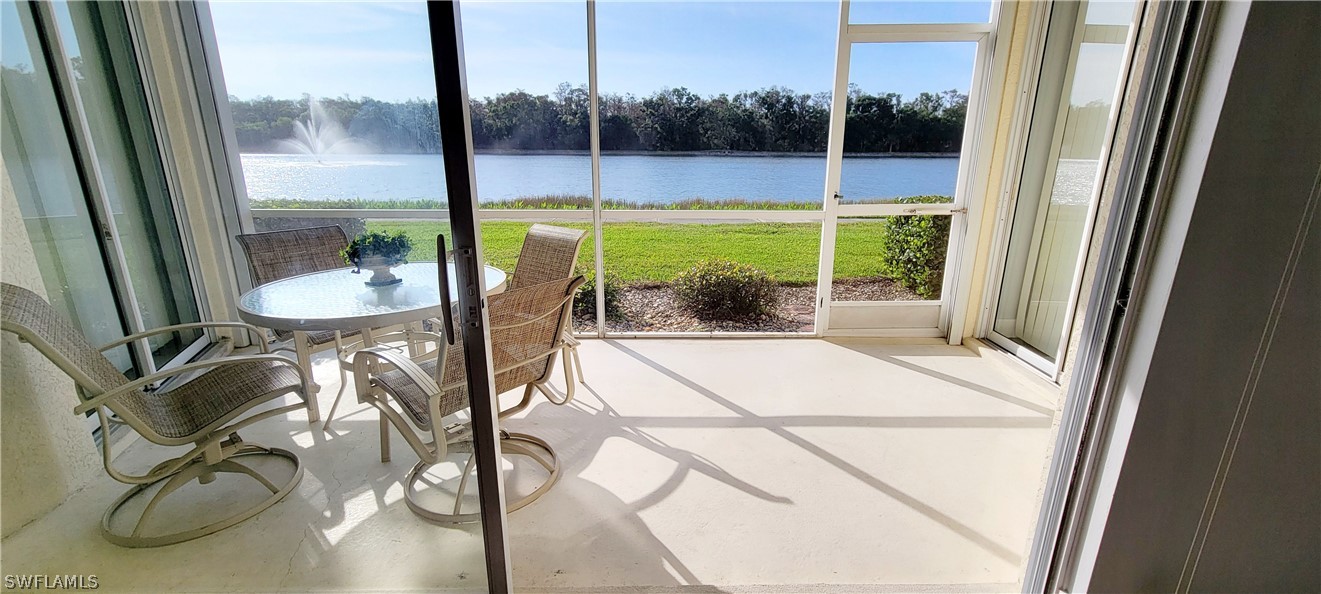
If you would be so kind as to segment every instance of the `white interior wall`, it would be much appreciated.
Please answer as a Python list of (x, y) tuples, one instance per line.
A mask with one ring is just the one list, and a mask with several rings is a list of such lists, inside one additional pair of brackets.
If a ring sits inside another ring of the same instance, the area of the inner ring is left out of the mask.
[[(14, 335), (4, 332), (0, 342), (0, 501), (0, 537), (6, 536), (54, 508), (100, 474), (100, 458), (84, 420), (73, 412), (77, 399), (74, 382), (29, 345), (20, 343)], [(44, 296), (46, 292), (10, 179), (0, 160), (0, 277), (4, 282), (24, 287)]]

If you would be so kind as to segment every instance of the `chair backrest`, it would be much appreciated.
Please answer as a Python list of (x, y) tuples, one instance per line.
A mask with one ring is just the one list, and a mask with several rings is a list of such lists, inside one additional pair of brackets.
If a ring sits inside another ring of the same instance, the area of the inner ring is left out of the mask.
[(7, 283), (0, 283), (0, 329), (16, 334), (23, 340), (30, 343), (41, 353), (74, 379), (86, 396), (92, 397), (129, 382), (127, 378), (100, 352), (88, 342), (82, 333), (60, 315), (49, 303), (28, 289)]
[(289, 277), (346, 267), (341, 252), (350, 244), (345, 233), (338, 225), (240, 235), (235, 237), (245, 251), (251, 267), (254, 286), (258, 286)]
[(569, 279), (573, 274), (578, 254), (587, 231), (534, 223), (527, 233), (509, 285), (510, 290), (542, 284), (554, 280)]
[(76, 381), (85, 397), (90, 398), (127, 383), (128, 379), (99, 351), (88, 343), (84, 335), (65, 319), (46, 301), (30, 290), (7, 283), (0, 283), (0, 330), (13, 333), (30, 344)]
[[(130, 382), (99, 350), (88, 343), (84, 335), (60, 315), (50, 304), (30, 290), (6, 283), (0, 283), (0, 330), (13, 333), (33, 346), (76, 382), (84, 399), (89, 399)], [(163, 436), (173, 437), (180, 413), (168, 404), (139, 389), (131, 391), (106, 403), (107, 408), (149, 440), (156, 441)]]
[[(546, 380), (550, 374), (553, 358), (562, 346), (563, 334), (570, 320), (573, 296), (585, 281), (585, 277), (577, 276), (510, 290), (488, 297), (488, 305), (492, 351), (492, 366), (495, 371), (495, 389), (498, 394), (520, 386)], [(461, 387), (466, 379), (461, 343), (448, 347), (444, 368), (437, 367), (437, 384), (443, 387), (447, 397), (461, 395), (449, 393)]]

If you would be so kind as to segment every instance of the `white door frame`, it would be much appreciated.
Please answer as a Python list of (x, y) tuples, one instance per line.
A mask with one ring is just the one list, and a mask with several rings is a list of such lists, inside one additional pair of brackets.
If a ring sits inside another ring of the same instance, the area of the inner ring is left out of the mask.
[[(995, 320), (1013, 225), (1013, 213), (1019, 194), (1026, 187), (1039, 188), (1043, 198), (1050, 192), (1062, 141), (1071, 85), (1075, 75), (1075, 65), (1081, 46), (1075, 39), (1081, 40), (1089, 35), (1089, 29), (1109, 29), (1112, 25), (1096, 25), (1089, 27), (1085, 24), (1087, 0), (1082, 0), (1078, 6), (1069, 47), (1070, 53), (1064, 68), (1064, 86), (1061, 97), (1055, 99), (1058, 109), (1052, 131), (1044, 178), (1040, 180), (1006, 179), (1003, 185), (1006, 199), (993, 243), (996, 264), (988, 273), (982, 317), (978, 335), (986, 338), (1050, 377), (1052, 381), (1058, 380), (1065, 361), (1081, 291), (1082, 273), (1087, 260), (1105, 177), (1108, 169), (1123, 95), (1130, 70), (1137, 30), (1136, 24), (1129, 26), (1123, 43), (1127, 50), (1122, 59), (1106, 125), (1107, 135), (1102, 144), (1098, 165), (1085, 218), (1080, 249), (1072, 270), (1072, 278), (1058, 347), (1055, 353), (1044, 355), (996, 331)], [(1029, 105), (1022, 115), (1020, 143), (1016, 147), (1015, 175), (1022, 175), (1035, 105)], [(1045, 203), (1039, 204), (1028, 262), (1034, 262), (1037, 248), (1038, 230), (1044, 223)], [(1033, 39), (1044, 51), (1051, 9), (1049, 5), (1044, 11), (1038, 37)], [(1031, 81), (1033, 90), (1042, 76), (1046, 74), (1039, 59), (1023, 79)], [(1135, 0), (1135, 20), (1143, 5), (1143, 0)], [(1035, 271), (1027, 270), (1022, 281), (1026, 284)]]
[[(987, 114), (998, 114), (1005, 69), (993, 67), (1004, 62), (1008, 44), (994, 42), (1009, 32), (1017, 6), (1017, 2), (995, 2), (988, 23), (898, 24), (849, 24), (850, 1), (841, 1), (827, 157), (815, 327), (817, 336), (890, 336), (949, 337), (950, 344), (960, 344), (969, 292), (972, 259), (983, 200), (972, 197), (984, 197), (994, 130), (987, 127), (997, 119)], [(977, 44), (954, 199), (952, 204), (839, 204), (850, 63), (853, 43), (903, 43), (907, 42), (973, 42)], [(843, 217), (907, 215), (951, 215), (951, 228), (941, 300), (912, 302), (832, 302), (833, 269), (838, 220)], [(832, 309), (836, 323), (832, 328)]]

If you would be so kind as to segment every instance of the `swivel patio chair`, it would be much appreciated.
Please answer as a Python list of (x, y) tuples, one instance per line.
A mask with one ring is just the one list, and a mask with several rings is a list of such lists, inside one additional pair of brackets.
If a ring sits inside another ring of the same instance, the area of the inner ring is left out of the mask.
[[(479, 512), (463, 512), (464, 494), (475, 459), (471, 454), (463, 469), (451, 510), (437, 510), (419, 501), (417, 484), (429, 468), (446, 460), (451, 447), (464, 451), (470, 438), (469, 424), (450, 418), (469, 407), (462, 345), (435, 334), (431, 336), (437, 347), (414, 360), (390, 348), (375, 347), (362, 350), (354, 355), (354, 376), (359, 400), (377, 408), (381, 416), (382, 462), (390, 461), (387, 421), (395, 426), (420, 458), (405, 479), (404, 492), (408, 507), (422, 518), (437, 523), (461, 523), (479, 520)], [(558, 399), (546, 386), (554, 369), (555, 356), (562, 352), (574, 294), (586, 280), (580, 276), (510, 290), (489, 297), (490, 332), (496, 395), (523, 386), (521, 402), (497, 413), (501, 420), (528, 407), (536, 390), (556, 404), (565, 404), (573, 397), (573, 381), (568, 366), (563, 366), (569, 397)], [(502, 452), (526, 457), (546, 471), (547, 479), (529, 494), (509, 504), (509, 512), (523, 508), (549, 490), (559, 476), (559, 462), (552, 447), (539, 437), (501, 430)], [(458, 336), (458, 326), (451, 324), (451, 336)]]
[[(79, 388), (79, 403), (73, 411), (80, 416), (95, 411), (101, 427), (103, 464), (110, 477), (133, 486), (111, 504), (102, 517), (102, 534), (109, 542), (126, 547), (152, 547), (177, 543), (207, 535), (242, 522), (280, 501), (298, 485), (304, 473), (299, 457), (286, 450), (243, 441), (236, 432), (254, 423), (303, 408), (306, 400), (306, 378), (300, 368), (288, 359), (269, 353), (261, 340), (262, 353), (192, 362), (130, 381), (103, 354), (108, 350), (158, 334), (196, 328), (226, 328), (246, 330), (259, 337), (261, 329), (243, 323), (217, 322), (177, 324), (127, 336), (97, 349), (88, 344), (84, 336), (34, 292), (6, 283), (0, 283), (0, 329), (30, 344), (72, 378)], [(158, 531), (151, 521), (161, 502), (194, 479), (204, 486), (216, 481), (216, 473), (236, 473), (249, 476), (271, 493), (269, 497), (223, 518), (203, 524), (206, 508), (190, 515), (189, 527), (178, 530)], [(141, 476), (122, 473), (112, 465), (110, 426), (124, 423), (150, 442), (164, 446), (193, 446), (184, 454), (160, 463)], [(273, 477), (246, 463), (263, 459), (291, 467), (288, 476)], [(201, 371), (199, 375), (177, 386), (153, 390), (150, 386), (167, 379)], [(258, 407), (290, 393), (297, 395), (300, 402), (252, 412)], [(126, 516), (131, 530), (120, 529)]]
[[(554, 280), (567, 278), (573, 275), (580, 248), (586, 236), (586, 231), (535, 223), (527, 233), (509, 285), (510, 289), (535, 285)], [(568, 368), (571, 359), (577, 373), (578, 382), (585, 382), (580, 358), (577, 351), (579, 341), (572, 336), (571, 324), (565, 328), (563, 364)]]

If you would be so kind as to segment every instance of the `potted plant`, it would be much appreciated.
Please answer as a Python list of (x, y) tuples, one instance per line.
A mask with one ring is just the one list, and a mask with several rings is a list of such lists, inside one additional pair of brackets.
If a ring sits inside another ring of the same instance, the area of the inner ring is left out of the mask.
[(413, 246), (410, 239), (402, 232), (391, 234), (379, 232), (369, 232), (356, 237), (341, 253), (346, 262), (356, 267), (355, 274), (364, 269), (372, 270), (373, 275), (365, 284), (372, 287), (379, 287), (392, 285), (403, 282), (390, 272), (390, 268), (404, 263)]

